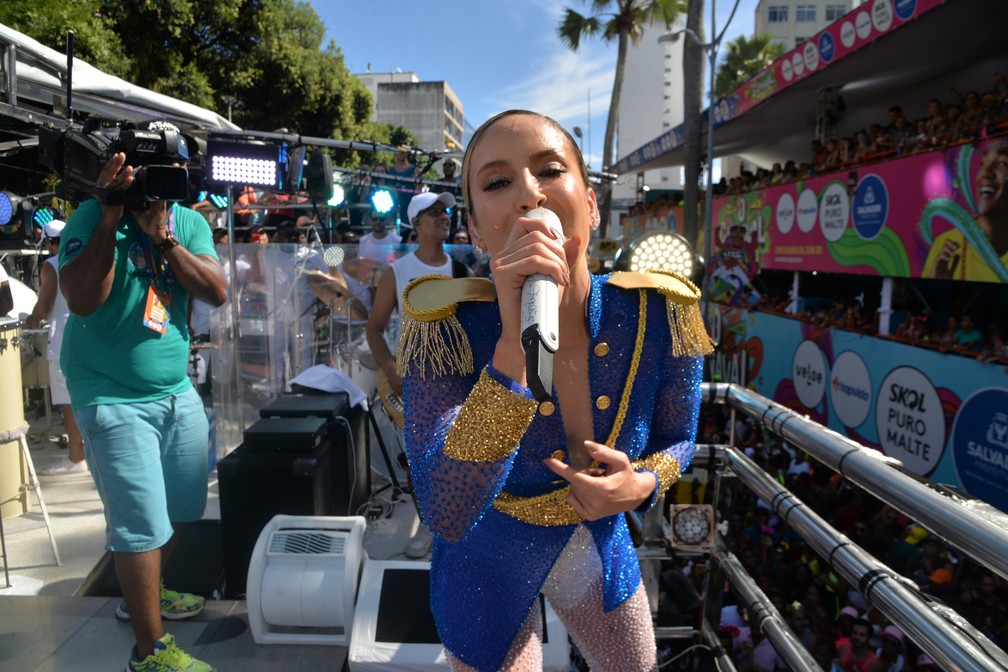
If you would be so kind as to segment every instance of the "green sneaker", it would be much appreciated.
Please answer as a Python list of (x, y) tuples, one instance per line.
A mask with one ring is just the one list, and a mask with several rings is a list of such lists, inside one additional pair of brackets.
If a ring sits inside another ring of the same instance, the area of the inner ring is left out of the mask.
[(126, 668), (125, 672), (217, 672), (217, 669), (206, 663), (198, 660), (186, 653), (177, 646), (172, 635), (166, 633), (162, 638), (154, 642), (154, 653), (148, 656), (142, 661), (136, 660), (137, 654), (136, 648), (133, 649), (133, 655)]
[[(162, 618), (169, 620), (181, 620), (194, 617), (202, 611), (205, 605), (205, 598), (197, 595), (175, 591), (166, 588), (162, 579), (160, 593), (160, 607)], [(130, 616), (125, 601), (121, 600), (115, 611), (115, 619), (124, 622), (130, 622)]]

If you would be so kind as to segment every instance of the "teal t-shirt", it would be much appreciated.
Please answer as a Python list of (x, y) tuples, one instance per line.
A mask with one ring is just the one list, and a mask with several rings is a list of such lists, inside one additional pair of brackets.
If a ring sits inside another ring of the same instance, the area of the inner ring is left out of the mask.
[[(73, 407), (149, 401), (186, 391), (191, 385), (187, 372), (189, 345), (187, 318), (189, 295), (176, 280), (173, 286), (166, 333), (161, 334), (143, 325), (150, 281), (145, 252), (146, 237), (139, 229), (132, 215), (127, 211), (117, 226), (114, 260), (114, 277), (109, 296), (99, 308), (86, 317), (71, 313), (66, 325), (60, 362)], [(85, 249), (102, 212), (97, 201), (91, 200), (82, 204), (69, 220), (61, 236), (59, 263), (61, 270)], [(199, 213), (176, 205), (173, 209), (174, 235), (194, 255), (216, 255), (208, 222)], [(158, 251), (150, 250), (157, 265), (162, 258)], [(160, 275), (159, 287), (166, 288), (165, 279)]]

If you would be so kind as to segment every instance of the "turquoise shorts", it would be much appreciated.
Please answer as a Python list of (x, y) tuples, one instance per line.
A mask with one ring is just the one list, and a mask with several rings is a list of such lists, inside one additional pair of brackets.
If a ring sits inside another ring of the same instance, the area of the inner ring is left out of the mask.
[(94, 405), (73, 410), (83, 436), (87, 463), (104, 506), (106, 523), (106, 549), (118, 552), (144, 552), (162, 547), (173, 535), (172, 523), (197, 522), (202, 516), (206, 505), (208, 477), (207, 464), (208, 424), (202, 402), (194, 387), (184, 392), (148, 402)]

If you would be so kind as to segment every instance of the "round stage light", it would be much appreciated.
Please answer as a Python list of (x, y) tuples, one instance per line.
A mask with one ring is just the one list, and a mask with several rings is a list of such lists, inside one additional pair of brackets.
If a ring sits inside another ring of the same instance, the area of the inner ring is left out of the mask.
[(657, 232), (643, 237), (631, 244), (629, 251), (630, 257), (629, 270), (636, 271), (658, 270), (675, 272), (690, 278), (694, 270), (694, 255), (692, 249), (683, 237), (678, 234), (669, 232)]
[(4, 192), (0, 192), (0, 226), (7, 225), (13, 217), (14, 213), (14, 205), (10, 196)]
[(680, 542), (690, 545), (697, 545), (703, 543), (708, 537), (711, 531), (710, 521), (704, 510), (699, 507), (688, 507), (676, 512), (673, 519), (673, 526), (676, 537)]

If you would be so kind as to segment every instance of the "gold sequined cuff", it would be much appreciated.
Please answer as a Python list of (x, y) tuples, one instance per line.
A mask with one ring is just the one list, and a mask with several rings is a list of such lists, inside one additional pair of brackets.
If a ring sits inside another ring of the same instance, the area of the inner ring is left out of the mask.
[(678, 481), (681, 475), (681, 470), (679, 462), (664, 452), (659, 452), (633, 462), (632, 467), (635, 471), (646, 470), (654, 472), (658, 478), (658, 494), (664, 493), (673, 484)]
[(534, 418), (537, 407), (536, 401), (513, 392), (494, 380), (484, 368), (478, 381), (470, 393), (447, 436), (444, 450), (445, 455), (453, 459), (480, 462), (493, 462), (501, 460), (513, 452)]

